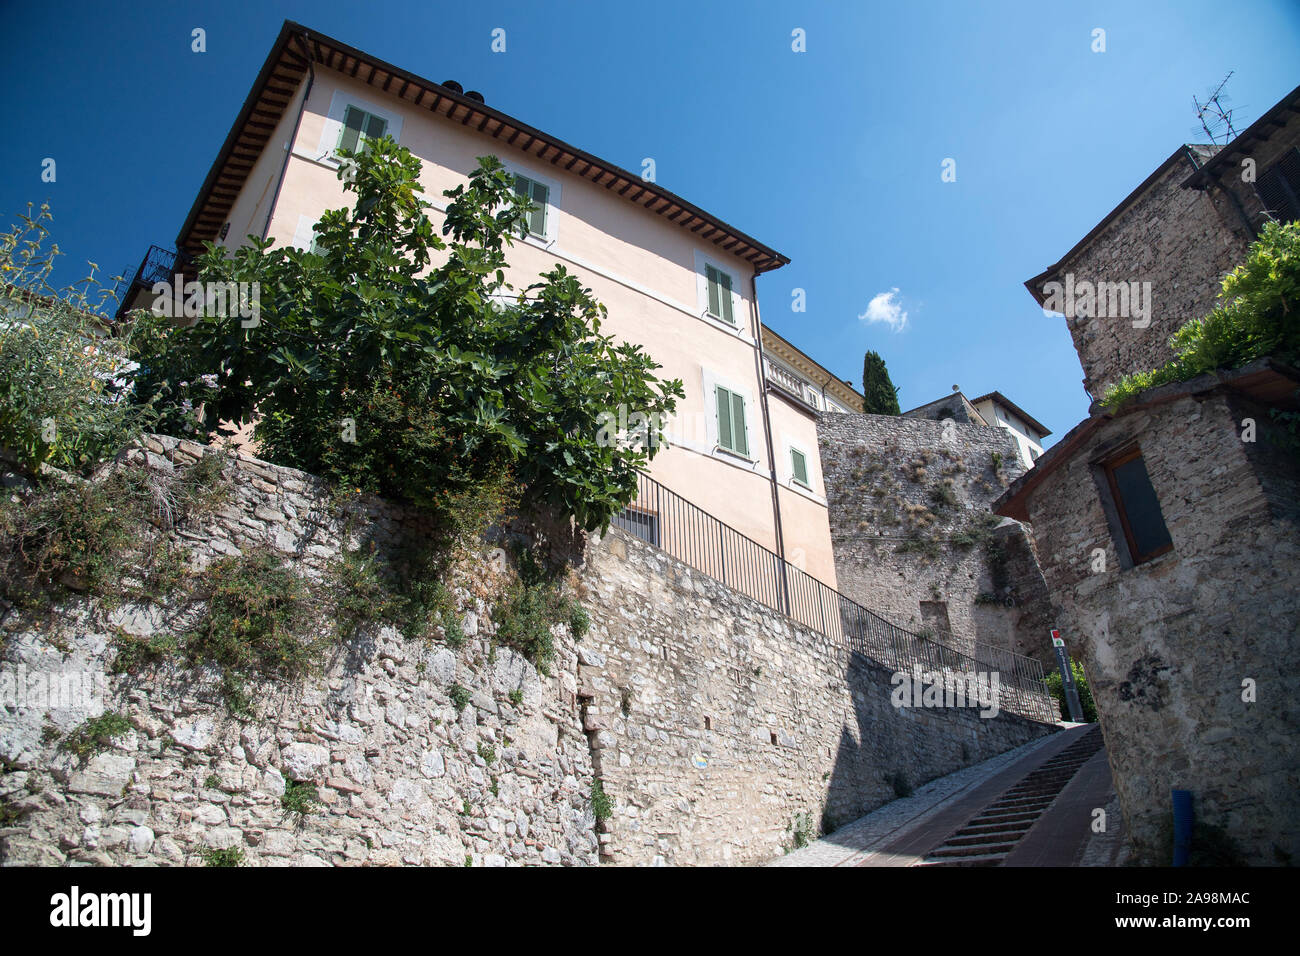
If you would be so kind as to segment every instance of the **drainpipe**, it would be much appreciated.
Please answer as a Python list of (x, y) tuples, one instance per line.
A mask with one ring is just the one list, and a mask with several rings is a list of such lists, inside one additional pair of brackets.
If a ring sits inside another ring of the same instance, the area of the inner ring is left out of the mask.
[(754, 329), (756, 366), (760, 388), (760, 405), (769, 464), (769, 472), (774, 516), (775, 536), (781, 571), (780, 575), (782, 610), (789, 616), (791, 612), (787, 581), (782, 519), (779, 498), (779, 487), (768, 403), (767, 384), (762, 344), (762, 327), (758, 303), (757, 280), (758, 270), (751, 273), (751, 311)]
[[(265, 240), (269, 231), (269, 227), (275, 210), (298, 133), (301, 121), (314, 81), (314, 69), (312, 61), (312, 55), (309, 49), (303, 49), (308, 64), (308, 79), (289, 142), (287, 146), (281, 171), (262, 232), (261, 239)], [(300, 48), (305, 47), (305, 42), (300, 40)]]

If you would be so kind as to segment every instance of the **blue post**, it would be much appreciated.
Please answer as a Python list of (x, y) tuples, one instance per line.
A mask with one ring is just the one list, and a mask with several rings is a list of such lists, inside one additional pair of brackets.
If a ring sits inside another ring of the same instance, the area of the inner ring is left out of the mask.
[(1193, 824), (1193, 808), (1191, 791), (1174, 789), (1171, 792), (1173, 807), (1173, 866), (1178, 867), (1186, 866), (1191, 848)]

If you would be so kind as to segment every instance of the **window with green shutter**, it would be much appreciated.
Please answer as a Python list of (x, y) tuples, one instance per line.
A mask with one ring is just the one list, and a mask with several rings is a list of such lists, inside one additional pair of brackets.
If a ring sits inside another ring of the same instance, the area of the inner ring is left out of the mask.
[(732, 304), (732, 288), (730, 275), (710, 265), (706, 265), (706, 278), (708, 301), (708, 313), (712, 316), (730, 324), (734, 324)]
[(549, 194), (549, 187), (523, 175), (515, 175), (515, 192), (531, 202), (532, 207), (526, 221), (525, 234), (544, 239), (546, 235)]
[(807, 464), (805, 453), (791, 447), (792, 474), (795, 481), (805, 487), (809, 487)]
[(345, 110), (343, 124), (338, 145), (339, 150), (357, 151), (359, 142), (364, 148), (365, 141), (379, 138), (385, 135), (388, 124), (386, 120), (353, 106), (349, 106)]
[(720, 447), (745, 457), (749, 455), (744, 397), (721, 386), (716, 386), (716, 395), (718, 422), (718, 443)]

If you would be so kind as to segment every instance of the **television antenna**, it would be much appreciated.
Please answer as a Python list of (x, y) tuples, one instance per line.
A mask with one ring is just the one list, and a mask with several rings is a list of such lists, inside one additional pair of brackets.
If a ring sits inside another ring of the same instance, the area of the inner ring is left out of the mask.
[(1236, 137), (1237, 133), (1232, 123), (1233, 108), (1224, 108), (1230, 98), (1222, 91), (1235, 71), (1230, 71), (1204, 102), (1193, 96), (1193, 102), (1202, 128), (1212, 144), (1225, 145)]

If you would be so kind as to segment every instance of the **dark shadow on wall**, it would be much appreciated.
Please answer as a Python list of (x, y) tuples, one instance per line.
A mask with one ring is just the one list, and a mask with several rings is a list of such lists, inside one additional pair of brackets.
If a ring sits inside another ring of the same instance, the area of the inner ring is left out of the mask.
[(820, 830), (827, 841), (837, 843), (836, 835), (844, 826), (894, 800), (910, 796), (915, 789), (935, 779), (980, 762), (1056, 730), (1056, 726), (1038, 723), (1005, 711), (992, 718), (980, 718), (978, 708), (919, 709), (893, 706), (893, 671), (866, 656), (851, 653), (846, 676), (854, 708), (843, 720), (835, 761), (827, 782)]

